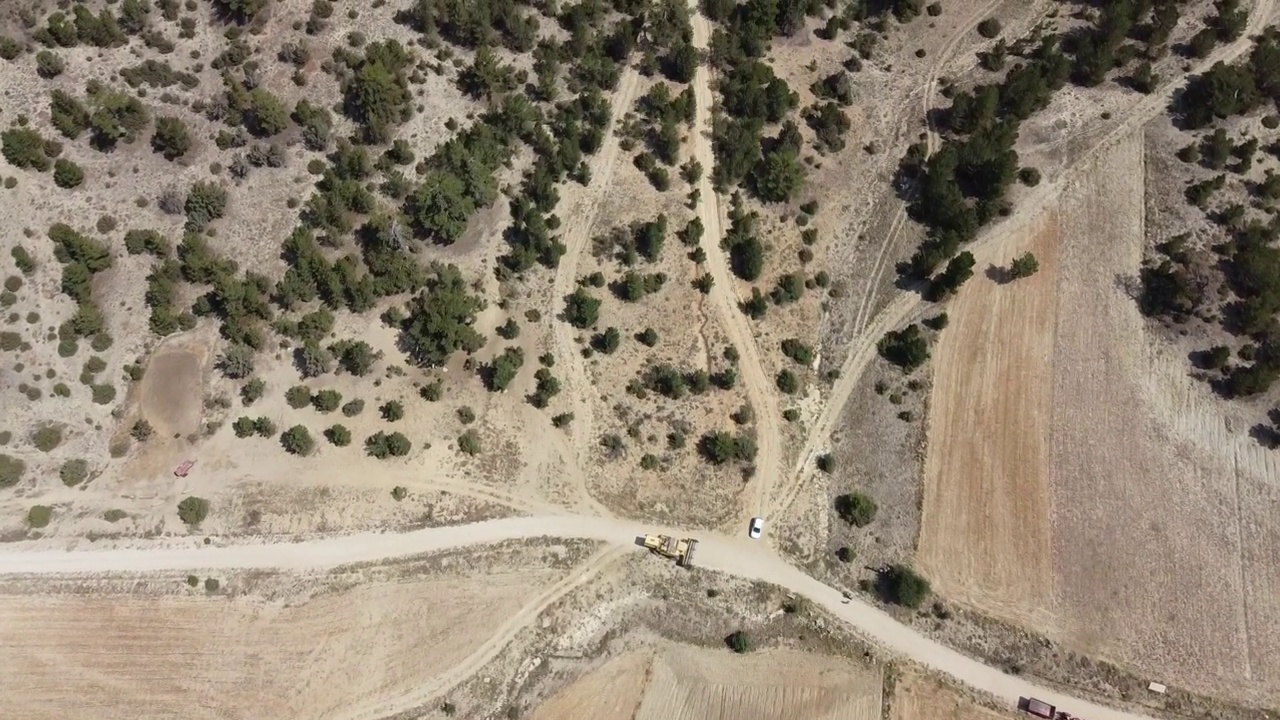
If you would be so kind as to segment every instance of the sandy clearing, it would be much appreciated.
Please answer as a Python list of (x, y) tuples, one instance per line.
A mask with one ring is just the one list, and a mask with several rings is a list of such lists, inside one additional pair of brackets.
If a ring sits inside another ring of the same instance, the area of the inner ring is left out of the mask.
[(646, 650), (622, 654), (579, 678), (537, 708), (532, 715), (532, 720), (564, 720), (570, 718), (590, 718), (594, 720), (632, 720), (649, 684), (650, 665), (653, 660), (653, 652)]
[(250, 600), (124, 596), (41, 597), (12, 595), (0, 603), (0, 660), (7, 669), (0, 683), (5, 708), (22, 708), (25, 718), (114, 718), (177, 717), (224, 718), (337, 717), (366, 704), (401, 697), (467, 658), (504, 619), (517, 611), (532, 588), (541, 587), (561, 573), (550, 569), (492, 574), (481, 578), (416, 579), (363, 585), (349, 591), (320, 596), (295, 607), (261, 606)]
[(937, 680), (914, 671), (908, 670), (895, 679), (889, 720), (996, 720), (1016, 716), (1013, 712), (1001, 713), (982, 706), (956, 689), (948, 686)]
[[(1029, 620), (1048, 601), (1052, 579), (1049, 518), (1049, 436), (1053, 335), (1056, 323), (1058, 226), (1056, 213), (1051, 210), (1031, 232), (985, 248), (977, 255), (979, 272), (947, 305), (951, 324), (939, 334), (929, 408), (921, 527), (917, 557), (922, 569), (946, 597), (968, 601), (981, 600), (982, 607), (1003, 606), (1016, 617)], [(1000, 284), (981, 270), (1005, 266), (1014, 255), (1033, 251), (1042, 269), (1033, 277)]]
[(174, 434), (185, 435), (199, 431), (202, 409), (203, 391), (201, 379), (202, 371), (201, 357), (195, 349), (182, 344), (164, 348), (151, 357), (142, 382), (140, 395), (143, 415), (162, 437)]

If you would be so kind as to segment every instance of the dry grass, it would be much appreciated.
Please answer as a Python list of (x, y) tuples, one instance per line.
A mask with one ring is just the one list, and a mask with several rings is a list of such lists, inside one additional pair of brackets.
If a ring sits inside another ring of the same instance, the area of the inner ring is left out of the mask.
[(896, 678), (888, 720), (996, 720), (1016, 716), (1013, 712), (1000, 713), (983, 706), (961, 691), (933, 678), (908, 669)]
[(536, 591), (559, 575), (559, 571), (536, 569), (467, 578), (416, 578), (367, 584), (342, 592), (319, 596), (296, 606), (264, 605), (251, 599), (202, 598), (203, 589), (191, 591), (191, 597), (150, 598), (135, 596), (7, 597), (0, 612), (0, 656), (8, 669), (0, 686), (11, 707), (22, 707), (25, 717), (34, 718), (241, 717), (245, 718), (322, 717), (357, 714), (360, 708), (399, 697), (464, 660)]
[(871, 720), (880, 716), (881, 676), (843, 659), (791, 650), (772, 649), (741, 656), (731, 655), (726, 648), (701, 649), (664, 643), (657, 650), (645, 649), (622, 654), (582, 677), (543, 704), (533, 716), (537, 720), (587, 716), (599, 720), (735, 720), (741, 718), (804, 720)]
[[(939, 334), (928, 428), (929, 451), (924, 468), (925, 486), (918, 556), (923, 571), (950, 597), (1014, 606), (1027, 612), (1043, 606), (1051, 590), (1048, 466), (1053, 334), (1056, 320), (1056, 256), (1059, 240), (1056, 213), (1049, 212), (1037, 227), (1001, 247), (988, 247), (976, 266), (979, 272), (947, 306), (951, 324)], [(981, 270), (1006, 265), (1013, 255), (1033, 251), (1042, 269), (1031, 277), (1002, 284)]]
[[(1145, 239), (1143, 138), (1139, 132), (1123, 142), (1068, 186), (1059, 206), (1057, 260), (1042, 264), (1041, 276), (996, 290), (975, 279), (952, 308), (952, 327), (943, 333), (932, 429), (945, 427), (947, 407), (993, 403), (992, 411), (971, 416), (967, 436), (949, 444), (941, 433), (930, 448), (931, 486), (939, 480), (958, 457), (973, 456), (987, 468), (1006, 468), (1006, 483), (989, 483), (972, 472), (966, 503), (986, 514), (984, 521), (954, 522), (943, 505), (926, 501), (920, 555), (942, 589), (999, 618), (1025, 623), (1076, 650), (1200, 692), (1224, 693), (1248, 702), (1274, 703), (1280, 670), (1274, 660), (1278, 641), (1276, 530), (1262, 519), (1277, 512), (1277, 461), (1230, 421), (1233, 412), (1190, 376), (1185, 354), (1154, 336), (1119, 280), (1137, 274)], [(948, 338), (975, 321), (1005, 328), (1011, 319), (995, 298), (1037, 281), (1045, 299), (1022, 310), (1023, 334), (995, 335), (993, 345), (1021, 349), (1022, 361), (982, 365), (965, 373), (947, 372), (956, 351)], [(1009, 500), (1034, 484), (1048, 482), (1049, 496), (1028, 507)], [(1053, 589), (1048, 599), (1031, 594), (1031, 579)], [(992, 299), (980, 306), (967, 301), (981, 292)], [(1051, 527), (1047, 551), (1037, 528)], [(1029, 320), (1049, 313), (1050, 328)], [(1052, 557), (1051, 575), (1044, 575), (1043, 557)], [(974, 540), (984, 526), (992, 541)], [(929, 528), (949, 528), (949, 535), (932, 535)], [(987, 437), (1002, 451), (989, 453)], [(1047, 408), (1048, 422), (1034, 408)], [(1049, 347), (1051, 359), (1037, 356)]]

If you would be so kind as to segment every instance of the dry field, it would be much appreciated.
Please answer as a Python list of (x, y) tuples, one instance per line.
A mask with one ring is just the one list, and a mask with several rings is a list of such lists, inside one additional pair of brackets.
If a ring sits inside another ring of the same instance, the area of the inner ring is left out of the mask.
[(85, 595), (85, 584), (62, 583), (70, 592), (49, 595), (27, 594), (17, 587), (0, 602), (0, 658), (10, 670), (0, 682), (7, 708), (22, 708), (29, 718), (128, 717), (352, 718), (381, 717), (426, 704), (485, 664), (551, 604), (589, 578), (607, 557), (584, 546), (524, 547), (507, 544), (405, 564), (339, 571), (324, 577), (221, 577), (222, 588), (209, 597), (203, 587), (189, 589), (180, 577), (117, 583)]
[[(1280, 575), (1275, 553), (1280, 537), (1272, 522), (1279, 500), (1277, 459), (1228, 422), (1209, 390), (1189, 377), (1185, 356), (1152, 335), (1120, 279), (1136, 275), (1145, 243), (1142, 133), (1133, 134), (1069, 185), (1056, 212), (1046, 214), (1045, 231), (1028, 231), (1020, 244), (1003, 249), (1004, 256), (1032, 247), (1042, 263), (1039, 275), (1001, 288), (980, 276), (965, 287), (951, 310), (952, 326), (944, 332), (934, 393), (921, 558), (944, 591), (1002, 619), (1024, 623), (1073, 648), (1199, 691), (1226, 693), (1251, 702), (1276, 702)], [(966, 472), (957, 457), (983, 463), (992, 478)], [(1057, 253), (1035, 247), (1057, 234)], [(952, 348), (979, 353), (963, 363)], [(1021, 392), (984, 392), (982, 388), (1022, 388)], [(963, 423), (947, 422), (963, 411), (970, 413)]]
[[(925, 486), (918, 554), (920, 566), (946, 596), (971, 601), (970, 588), (981, 588), (980, 600), (1028, 610), (1043, 607), (1052, 589), (1048, 475), (1053, 336), (1056, 322), (1058, 214), (1051, 210), (1025, 235), (1002, 245), (988, 246), (976, 255), (978, 274), (946, 308), (952, 323), (939, 335), (928, 423), (929, 450), (924, 465)], [(1016, 255), (1029, 250), (1038, 258), (1042, 270), (1031, 278), (1007, 283), (994, 282), (983, 269), (994, 275)]]
[(891, 709), (888, 720), (998, 720), (1014, 716), (1011, 712), (1001, 713), (983, 706), (959, 690), (936, 679), (908, 669), (895, 678), (891, 701)]
[(744, 718), (803, 720), (872, 720), (880, 716), (881, 682), (879, 673), (866, 670), (846, 660), (792, 650), (762, 650), (743, 656), (730, 655), (724, 648), (702, 649), (665, 643), (654, 649), (635, 650), (614, 658), (574, 682), (537, 709), (533, 716), (536, 720), (588, 717), (599, 720), (733, 720)]

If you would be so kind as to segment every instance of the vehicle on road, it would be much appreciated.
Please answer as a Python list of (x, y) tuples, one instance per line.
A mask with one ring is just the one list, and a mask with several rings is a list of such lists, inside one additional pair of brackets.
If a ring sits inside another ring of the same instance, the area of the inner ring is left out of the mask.
[(693, 562), (693, 557), (697, 544), (697, 540), (692, 538), (679, 539), (666, 535), (650, 535), (645, 535), (643, 543), (645, 547), (658, 554), (675, 559), (678, 566), (689, 567)]
[(1054, 720), (1057, 717), (1056, 706), (1035, 698), (1021, 698), (1018, 708), (1032, 715), (1050, 720)]
[(749, 528), (749, 536), (753, 539), (758, 539), (762, 536), (764, 524), (763, 518), (757, 517), (751, 520)]

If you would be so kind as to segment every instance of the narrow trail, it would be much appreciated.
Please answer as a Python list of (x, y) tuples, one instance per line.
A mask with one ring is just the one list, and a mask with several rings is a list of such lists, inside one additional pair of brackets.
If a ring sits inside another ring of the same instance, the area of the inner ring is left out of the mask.
[[(1221, 47), (1178, 77), (1165, 84), (1160, 91), (1142, 97), (1124, 113), (1122, 121), (1099, 135), (1095, 143), (1062, 170), (1054, 180), (1042, 183), (1020, 200), (1011, 215), (968, 246), (973, 248), (1001, 242), (1013, 233), (1022, 231), (1073, 178), (1077, 169), (1087, 164), (1128, 135), (1138, 130), (1165, 109), (1190, 75), (1201, 73), (1217, 62), (1230, 63), (1252, 47), (1251, 37), (1266, 27), (1274, 13), (1274, 0), (1259, 0), (1251, 10), (1247, 30), (1237, 41)], [(775, 503), (774, 513), (783, 514), (797, 497), (805, 475), (821, 449), (828, 443), (830, 435), (861, 376), (876, 354), (875, 345), (881, 336), (928, 305), (914, 289), (901, 292), (860, 332), (850, 341), (848, 353), (840, 371), (840, 377), (807, 439), (781, 495), (782, 503)]]
[[(620, 142), (616, 132), (621, 117), (634, 102), (640, 76), (633, 67), (626, 67), (612, 100), (610, 125), (599, 151), (590, 159), (591, 181), (582, 191), (570, 211), (566, 213), (568, 224), (562, 236), (567, 250), (560, 259), (554, 279), (551, 299), (557, 315), (564, 296), (574, 292), (581, 256), (590, 242), (591, 232), (617, 166), (620, 153)], [(554, 337), (558, 360), (567, 364), (571, 377), (566, 377), (569, 392), (573, 397), (572, 405), (575, 409), (575, 421), (571, 427), (573, 436), (591, 438), (593, 429), (592, 402), (588, 395), (591, 387), (581, 355), (573, 341), (574, 329), (566, 323), (557, 320), (554, 324)]]
[[(0, 548), (0, 573), (32, 576), (49, 574), (166, 572), (178, 574), (207, 569), (264, 569), (312, 572), (349, 563), (377, 562), (425, 553), (514, 540), (552, 537), (592, 539), (609, 543), (611, 548), (598, 554), (530, 602), (458, 667), (422, 686), (412, 696), (397, 698), (393, 705), (401, 708), (421, 705), (478, 671), (507, 645), (515, 635), (553, 603), (587, 582), (626, 552), (646, 552), (635, 544), (636, 535), (656, 529), (624, 520), (584, 516), (558, 515), (506, 519), (402, 533), (361, 533), (297, 543), (204, 546), (195, 538), (137, 541), (130, 547), (72, 552), (42, 549), (39, 542), (15, 542)], [(987, 666), (925, 636), (856, 596), (844, 603), (841, 591), (809, 576), (773, 553), (767, 545), (747, 539), (740, 533), (731, 536), (698, 531), (698, 567), (777, 585), (820, 606), (890, 655), (910, 659), (1014, 706), (1020, 697), (1037, 697), (1090, 720), (1148, 720), (1143, 716), (1082, 700)], [(661, 527), (657, 531), (686, 536), (693, 531)], [(363, 713), (354, 718), (379, 717)]]
[(535, 622), (546, 610), (569, 594), (591, 581), (626, 554), (626, 548), (611, 546), (598, 551), (571, 571), (568, 575), (536, 595), (503, 623), (489, 639), (451, 669), (414, 688), (411, 693), (390, 699), (375, 705), (353, 708), (351, 712), (338, 716), (347, 720), (378, 720), (419, 708), (444, 695), (479, 671), (492, 661), (515, 640), (516, 636)]
[[(591, 181), (567, 213), (568, 225), (562, 236), (567, 250), (558, 263), (551, 293), (552, 315), (558, 315), (565, 296), (574, 292), (581, 257), (590, 241), (592, 229), (599, 215), (602, 202), (611, 185), (621, 152), (617, 129), (621, 118), (634, 103), (639, 84), (639, 73), (629, 65), (623, 72), (611, 103), (610, 124), (600, 150), (590, 159)], [(589, 453), (595, 428), (593, 386), (587, 373), (584, 361), (573, 340), (574, 329), (560, 319), (552, 319), (554, 344), (557, 358), (567, 369), (563, 382), (576, 418), (569, 429), (577, 459), (577, 470), (574, 480), (585, 503), (600, 515), (612, 514), (591, 495), (582, 469), (591, 466), (584, 455)]]
[[(730, 273), (724, 251), (720, 246), (724, 233), (722, 207), (710, 179), (714, 158), (711, 141), (713, 97), (709, 67), (704, 63), (697, 68), (694, 81), (696, 112), (692, 141), (694, 156), (705, 169), (697, 185), (700, 195), (698, 214), (704, 226), (702, 244), (707, 256), (708, 269), (714, 281), (710, 294), (732, 344), (739, 352), (738, 371), (741, 380), (755, 414), (757, 451), (754, 475), (744, 492), (746, 502), (740, 522), (766, 514), (766, 503), (772, 487), (782, 468), (780, 414), (772, 385), (763, 368), (758, 347), (747, 320), (739, 308), (734, 276)], [(698, 11), (697, 2), (690, 5), (693, 28), (693, 45), (704, 52), (708, 50), (711, 32), (709, 21)]]

